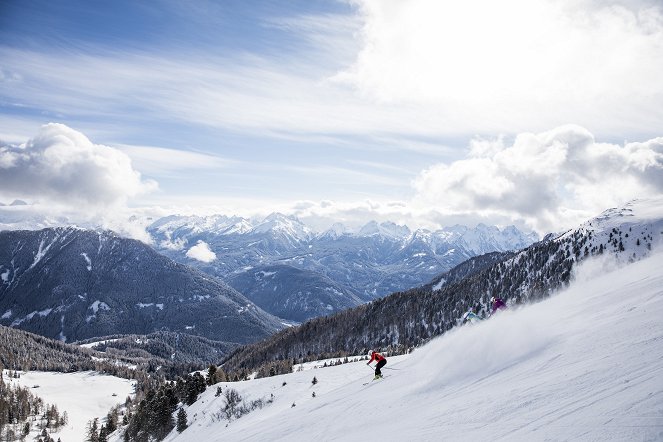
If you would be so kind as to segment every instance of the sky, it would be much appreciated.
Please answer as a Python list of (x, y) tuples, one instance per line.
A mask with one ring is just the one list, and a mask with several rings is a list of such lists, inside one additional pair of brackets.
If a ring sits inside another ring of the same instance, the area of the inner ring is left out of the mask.
[(0, 3), (0, 202), (28, 201), (33, 212), (104, 219), (106, 224), (121, 223), (129, 214), (214, 213), (249, 216), (279, 211), (323, 227), (337, 221), (348, 224), (387, 219), (414, 227), (432, 228), (459, 223), (513, 224), (545, 233), (569, 228), (605, 209), (635, 198), (663, 194), (663, 5), (658, 1), (531, 0), (440, 2), (435, 0), (269, 1), (28, 1), (8, 0)]

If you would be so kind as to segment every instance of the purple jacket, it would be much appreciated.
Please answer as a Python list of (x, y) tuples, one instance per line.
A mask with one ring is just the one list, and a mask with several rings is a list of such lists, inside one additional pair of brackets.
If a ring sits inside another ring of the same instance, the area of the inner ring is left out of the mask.
[(495, 313), (497, 310), (502, 309), (506, 309), (507, 307), (503, 300), (499, 299), (501, 298), (496, 298), (494, 302), (493, 303), (492, 309), (492, 313)]

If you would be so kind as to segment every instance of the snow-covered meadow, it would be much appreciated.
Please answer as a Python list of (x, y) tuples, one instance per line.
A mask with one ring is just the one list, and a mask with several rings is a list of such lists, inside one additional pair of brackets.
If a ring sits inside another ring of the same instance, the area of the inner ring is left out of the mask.
[[(245, 441), (360, 441), (378, 438), (385, 441), (494, 440), (663, 440), (663, 257), (660, 253), (638, 262), (618, 268), (607, 257), (590, 260), (576, 270), (576, 280), (567, 290), (541, 303), (502, 312), (485, 322), (452, 330), (409, 355), (388, 358), (384, 380), (369, 382), (373, 375), (364, 361), (237, 383), (222, 383), (208, 389), (187, 411), (189, 427), (179, 435), (174, 429), (166, 441), (230, 440)], [(236, 389), (245, 400), (273, 399), (269, 404), (229, 423), (217, 415), (226, 402), (223, 395), (215, 397), (216, 387)]]
[[(31, 389), (34, 394), (42, 398), (46, 403), (57, 406), (60, 413), (66, 411), (68, 416), (68, 424), (52, 435), (55, 439), (60, 438), (63, 442), (82, 441), (86, 440), (87, 425), (89, 421), (95, 418), (100, 418), (100, 425), (111, 408), (118, 404), (123, 404), (127, 396), (133, 397), (133, 381), (112, 376), (91, 372), (62, 373), (29, 371), (31, 372), (20, 372), (20, 378), (8, 380), (8, 375), (5, 380)], [(37, 436), (36, 427), (30, 437)]]

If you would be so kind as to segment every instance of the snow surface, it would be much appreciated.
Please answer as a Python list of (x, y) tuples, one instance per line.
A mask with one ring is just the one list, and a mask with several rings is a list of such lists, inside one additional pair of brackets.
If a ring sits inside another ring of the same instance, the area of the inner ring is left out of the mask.
[[(495, 440), (663, 440), (663, 257), (660, 253), (624, 267), (617, 267), (609, 256), (588, 260), (576, 270), (576, 280), (568, 290), (541, 303), (502, 312), (487, 321), (455, 329), (406, 356), (391, 357), (383, 371), (388, 377), (371, 383), (372, 372), (363, 361), (237, 383), (221, 383), (221, 389), (234, 388), (247, 400), (275, 398), (273, 403), (229, 423), (214, 416), (225, 403), (223, 396), (215, 397), (216, 385), (208, 389), (195, 404), (186, 408), (190, 427), (180, 434), (173, 430), (166, 441), (256, 441), (364, 441), (379, 438), (384, 441)], [(314, 375), (319, 383), (311, 384)]]
[(88, 343), (84, 344), (79, 344), (80, 347), (89, 348), (91, 349), (95, 346), (102, 344), (107, 344), (118, 341), (118, 339), (103, 339), (105, 340), (101, 340)]
[[(22, 372), (20, 379), (12, 379), (10, 382), (19, 384), (24, 387), (30, 388), (32, 392), (40, 397), (47, 403), (56, 404), (60, 412), (67, 411), (69, 423), (57, 433), (52, 433), (55, 439), (59, 438), (63, 441), (85, 441), (87, 422), (97, 417), (101, 419), (105, 417), (112, 407), (118, 404), (123, 404), (127, 396), (133, 396), (133, 381), (92, 372), (62, 373), (31, 371), (33, 372)], [(27, 440), (37, 435), (34, 431)], [(40, 387), (34, 389), (35, 384)]]
[(48, 316), (53, 310), (52, 308), (48, 308), (41, 311), (34, 311), (22, 318), (19, 318), (13, 321), (11, 325), (13, 327), (17, 326), (26, 321), (28, 321), (32, 319), (35, 315), (38, 315), (42, 317)]
[(432, 287), (432, 291), (436, 291), (441, 289), (442, 287), (446, 282), (447, 281), (443, 278), (441, 278), (439, 282)]
[(92, 264), (91, 260), (87, 254), (87, 253), (82, 252), (81, 255), (85, 260), (86, 262), (86, 267), (88, 271), (91, 271), (92, 269)]
[(56, 243), (59, 239), (59, 235), (56, 235), (56, 236), (52, 242), (45, 247), (44, 246), (45, 243), (43, 239), (40, 242), (39, 248), (37, 253), (35, 255), (34, 260), (30, 267), (27, 269), (29, 270), (35, 267), (47, 253), (51, 246)]
[(107, 311), (111, 309), (110, 308), (106, 303), (102, 301), (97, 300), (91, 304), (89, 308), (90, 309), (92, 309), (95, 315), (97, 314), (99, 310), (103, 310)]

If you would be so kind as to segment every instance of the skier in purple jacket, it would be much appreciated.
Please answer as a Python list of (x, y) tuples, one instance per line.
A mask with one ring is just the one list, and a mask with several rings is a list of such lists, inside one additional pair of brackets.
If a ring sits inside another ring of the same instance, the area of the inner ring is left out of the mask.
[(507, 307), (504, 301), (502, 299), (494, 297), (491, 297), (492, 309), (492, 313), (490, 314), (493, 314), (498, 310), (506, 309)]

